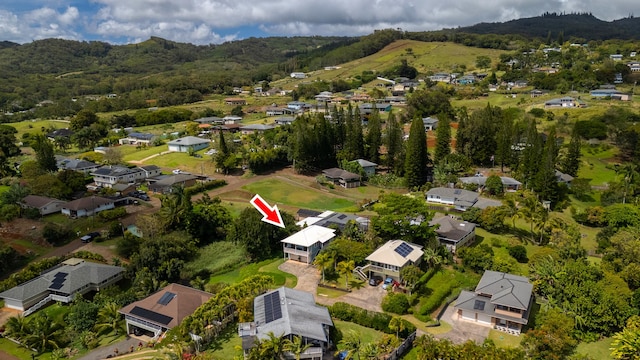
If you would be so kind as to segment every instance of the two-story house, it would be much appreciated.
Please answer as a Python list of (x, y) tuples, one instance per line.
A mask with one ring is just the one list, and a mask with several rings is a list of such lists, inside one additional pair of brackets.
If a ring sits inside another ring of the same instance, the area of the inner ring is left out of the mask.
[[(384, 278), (389, 277), (399, 282), (403, 281), (400, 274), (402, 268), (412, 264), (416, 265), (421, 262), (423, 254), (422, 246), (406, 242), (402, 240), (391, 240), (382, 245), (367, 257), (368, 264), (363, 267), (357, 267), (353, 272), (364, 278), (371, 278), (375, 276), (379, 276)], [(367, 272), (369, 276), (366, 276)]]
[(335, 238), (337, 230), (317, 225), (310, 225), (281, 241), (283, 245), (283, 250), (285, 259), (290, 259), (308, 264), (312, 264), (317, 254)]
[(429, 224), (431, 226), (439, 226), (435, 231), (440, 244), (445, 246), (450, 252), (455, 253), (461, 247), (471, 243), (475, 240), (475, 230), (476, 224), (454, 218), (450, 216), (444, 216), (432, 220)]
[(516, 335), (520, 334), (523, 326), (527, 324), (533, 302), (532, 290), (533, 286), (526, 277), (519, 276), (501, 272), (486, 270), (473, 292), (464, 290), (460, 293), (455, 306), (456, 312), (454, 316), (461, 320), (470, 321)]
[(146, 174), (145, 171), (139, 168), (130, 168), (118, 166), (104, 166), (98, 169), (97, 169), (91, 173), (93, 177), (96, 186), (109, 188), (118, 183), (125, 183), (123, 184), (133, 183), (145, 179)]

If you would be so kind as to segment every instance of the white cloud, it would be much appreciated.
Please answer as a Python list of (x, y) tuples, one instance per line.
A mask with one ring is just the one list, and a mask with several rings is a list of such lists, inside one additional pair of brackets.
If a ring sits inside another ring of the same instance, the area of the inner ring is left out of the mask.
[(97, 37), (112, 41), (133, 41), (158, 36), (172, 40), (202, 44), (221, 42), (236, 39), (240, 30), (259, 29), (269, 35), (342, 35), (351, 36), (371, 33), (374, 29), (389, 28), (400, 28), (413, 31), (422, 31), (471, 25), (481, 22), (496, 22), (540, 15), (544, 12), (592, 12), (596, 17), (608, 21), (625, 17), (633, 13), (640, 14), (640, 3), (636, 0), (611, 0), (606, 2), (593, 0), (542, 0), (535, 2), (528, 0), (460, 0), (445, 2), (433, 0), (189, 0), (92, 0), (72, 7), (71, 0), (24, 0), (18, 5), (0, 4), (0, 38), (21, 42), (44, 37), (58, 37), (92, 39)]

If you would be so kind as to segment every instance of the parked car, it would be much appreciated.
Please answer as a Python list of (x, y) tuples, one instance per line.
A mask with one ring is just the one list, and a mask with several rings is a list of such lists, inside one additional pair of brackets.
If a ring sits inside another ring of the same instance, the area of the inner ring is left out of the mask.
[(81, 237), (80, 239), (82, 243), (88, 243), (97, 238), (101, 235), (100, 234), (99, 232), (91, 232)]
[(386, 290), (388, 288), (393, 285), (394, 281), (394, 279), (389, 277), (387, 277), (384, 281), (382, 288)]
[(373, 286), (377, 286), (378, 285), (382, 282), (382, 278), (379, 276), (374, 276), (369, 279), (369, 285)]
[(217, 153), (217, 150), (215, 149), (211, 149), (207, 151), (203, 154), (208, 155), (213, 155)]
[(337, 359), (339, 360), (343, 360), (347, 359), (348, 354), (349, 355), (348, 351), (342, 351), (337, 354)]

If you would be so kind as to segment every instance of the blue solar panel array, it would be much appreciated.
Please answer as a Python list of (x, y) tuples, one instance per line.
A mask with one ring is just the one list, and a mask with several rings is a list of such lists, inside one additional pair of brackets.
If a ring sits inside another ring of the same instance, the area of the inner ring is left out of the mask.
[(54, 279), (51, 284), (49, 288), (54, 290), (58, 290), (62, 288), (63, 287), (67, 277), (68, 273), (62, 272), (58, 272), (54, 275)]
[(176, 295), (175, 293), (167, 292), (165, 292), (162, 296), (157, 302), (159, 304), (164, 305), (166, 306)]
[(475, 300), (474, 305), (474, 310), (479, 310), (483, 311), (485, 307), (485, 301), (477, 300)]
[(413, 251), (413, 248), (411, 246), (404, 242), (403, 242), (395, 248), (394, 251), (403, 257), (407, 258), (406, 257)]
[(169, 324), (173, 318), (150, 310), (136, 306), (129, 312), (132, 314), (143, 318), (151, 321), (157, 323), (165, 325)]
[(279, 292), (275, 292), (271, 293), (264, 296), (265, 312), (265, 323), (269, 323), (275, 320), (282, 318), (282, 311), (280, 302), (279, 297)]

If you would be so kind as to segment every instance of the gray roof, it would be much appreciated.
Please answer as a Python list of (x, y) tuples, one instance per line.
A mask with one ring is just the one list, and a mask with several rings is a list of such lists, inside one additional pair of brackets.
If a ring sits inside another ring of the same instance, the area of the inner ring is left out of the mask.
[[(259, 296), (254, 299), (254, 318), (257, 328), (256, 336), (261, 340), (268, 338), (268, 333), (271, 332), (277, 336), (286, 336), (291, 334), (301, 336), (312, 339), (328, 342), (328, 339), (324, 329), (324, 325), (334, 326), (332, 320), (327, 308), (316, 305), (313, 294), (306, 292), (284, 287), (275, 290)], [(278, 293), (278, 300), (274, 305), (280, 307), (282, 317), (269, 322), (266, 321), (265, 298), (274, 293)]]
[(168, 141), (168, 145), (177, 145), (188, 146), (200, 144), (204, 143), (208, 143), (210, 142), (208, 139), (204, 139), (192, 136), (187, 136), (185, 137), (173, 140), (169, 142)]
[(174, 175), (171, 175), (164, 177), (160, 180), (149, 186), (153, 188), (159, 187), (172, 186), (176, 184), (180, 184), (192, 180), (197, 179), (197, 176), (190, 174), (178, 174)]
[(371, 162), (367, 160), (361, 159), (357, 159), (353, 161), (357, 162), (362, 168), (370, 167), (376, 167), (378, 164)]
[(431, 220), (429, 224), (430, 226), (439, 225), (439, 228), (435, 230), (438, 235), (445, 238), (456, 242), (461, 240), (467, 235), (475, 230), (476, 224), (468, 222), (463, 220), (459, 220), (455, 219), (450, 216), (446, 216)]
[[(459, 179), (462, 183), (469, 184), (475, 184), (479, 185), (484, 186), (488, 177), (484, 176), (473, 176), (469, 177), (460, 177)], [(501, 176), (500, 178), (503, 185), (507, 186), (511, 186), (515, 185), (519, 186), (523, 184), (522, 183), (510, 177)]]
[(528, 278), (501, 272), (487, 270), (483, 275), (475, 290), (476, 293), (486, 294), (491, 295), (491, 302), (495, 304), (502, 305), (525, 310), (527, 309), (532, 292), (533, 285), (530, 283)]
[(74, 159), (62, 158), (57, 160), (57, 166), (62, 169), (81, 170), (93, 168), (99, 166), (92, 162), (84, 160), (78, 159)]
[(440, 196), (441, 198), (454, 199), (455, 205), (459, 205), (469, 207), (473, 205), (478, 199), (478, 193), (462, 189), (448, 188), (440, 187), (436, 187), (431, 189), (427, 191), (427, 196)]
[(331, 169), (326, 169), (322, 171), (323, 175), (330, 178), (335, 179), (337, 178), (342, 179), (346, 181), (351, 180), (358, 180), (360, 179), (360, 175), (352, 173), (348, 171), (338, 168), (329, 168)]
[(429, 117), (425, 118), (422, 118), (423, 124), (426, 125), (431, 125), (436, 124), (440, 121), (436, 118)]
[(154, 135), (150, 133), (146, 133), (132, 132), (128, 134), (128, 137), (131, 138), (141, 140), (150, 140), (156, 135)]
[(59, 203), (64, 203), (65, 201), (47, 197), (35, 195), (29, 195), (22, 199), (22, 204), (23, 204), (29, 207), (36, 208), (40, 208), (44, 206), (54, 202)]
[(555, 175), (558, 180), (558, 181), (569, 182), (573, 181), (574, 177), (568, 174), (563, 173), (558, 170), (555, 170)]
[(275, 125), (269, 124), (252, 124), (240, 127), (241, 130), (258, 131), (264, 131), (272, 129), (276, 128), (275, 127)]
[[(77, 259), (70, 259), (58, 266), (50, 269), (43, 273), (38, 277), (32, 280), (12, 288), (4, 292), (0, 293), (0, 298), (20, 300), (24, 301), (48, 291), (57, 292), (70, 295), (87, 285), (92, 284), (98, 284), (123, 272), (124, 268), (118, 266), (114, 266), (84, 261)], [(59, 289), (55, 289), (51, 288), (55, 279), (65, 273), (67, 274)]]
[(119, 166), (104, 166), (95, 170), (90, 174), (95, 175), (117, 177), (122, 176), (139, 172), (143, 171), (138, 168), (130, 168)]
[(92, 210), (106, 204), (113, 203), (114, 201), (106, 198), (95, 196), (86, 197), (82, 198), (69, 202), (63, 206), (63, 209), (76, 210), (76, 211), (81, 209)]

